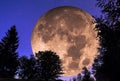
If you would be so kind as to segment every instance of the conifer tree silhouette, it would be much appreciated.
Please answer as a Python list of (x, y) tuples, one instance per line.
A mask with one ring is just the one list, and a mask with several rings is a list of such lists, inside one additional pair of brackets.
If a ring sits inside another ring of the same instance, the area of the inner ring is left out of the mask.
[(3, 78), (14, 78), (15, 73), (18, 65), (18, 54), (16, 50), (17, 50), (19, 43), (17, 42), (19, 42), (18, 38), (18, 34), (16, 30), (16, 28), (17, 27), (13, 26), (6, 32), (6, 36), (3, 37), (0, 42), (0, 77)]

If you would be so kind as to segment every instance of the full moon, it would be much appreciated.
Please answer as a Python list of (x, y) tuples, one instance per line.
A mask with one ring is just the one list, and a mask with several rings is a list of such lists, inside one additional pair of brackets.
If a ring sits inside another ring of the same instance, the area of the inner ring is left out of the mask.
[(54, 52), (60, 56), (60, 58), (62, 61), (64, 76), (70, 76), (75, 75), (81, 72), (83, 67), (85, 67), (89, 68), (93, 63), (94, 59), (98, 53), (97, 49), (98, 47), (97, 33), (94, 29), (96, 24), (92, 22), (94, 22), (95, 21), (93, 17), (89, 14), (83, 10), (79, 8), (68, 6), (62, 6), (50, 10), (42, 16), (40, 18), (36, 24), (33, 30), (32, 35), (31, 42), (33, 53), (38, 53), (38, 51), (41, 51), (50, 50)]

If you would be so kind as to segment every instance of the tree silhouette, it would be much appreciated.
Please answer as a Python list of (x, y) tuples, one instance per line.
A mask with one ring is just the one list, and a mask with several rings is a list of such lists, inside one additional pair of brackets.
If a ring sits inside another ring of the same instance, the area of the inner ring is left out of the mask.
[(64, 81), (60, 79), (55, 79), (57, 80), (53, 80), (56, 81)]
[[(109, 45), (109, 41), (111, 40), (110, 37), (111, 39), (110, 35), (111, 36), (110, 34), (112, 34), (112, 29), (108, 27), (108, 26), (103, 23), (105, 21), (103, 20), (98, 18), (97, 20), (96, 18), (97, 22), (97, 26), (96, 26), (99, 32), (98, 31), (98, 35), (100, 42), (100, 44), (101, 48), (99, 48), (100, 54), (101, 55), (97, 55), (99, 56), (94, 60), (93, 69), (97, 70), (96, 71), (96, 72), (95, 76), (98, 81), (102, 81), (100, 80), (104, 81), (108, 80), (108, 79), (105, 73), (104, 74), (105, 71), (103, 69), (104, 66), (106, 66), (105, 62), (102, 60), (106, 57), (104, 57), (106, 53), (104, 53), (108, 50), (106, 50), (106, 46)], [(108, 60), (112, 59), (108, 57), (105, 59), (110, 59)], [(112, 73), (109, 71), (108, 69), (109, 73)], [(108, 64), (110, 62), (109, 60)]]
[(57, 54), (51, 51), (38, 51), (40, 52), (36, 53), (36, 56), (39, 61), (41, 65), (41, 77), (42, 81), (55, 81), (62, 73), (63, 75), (62, 69), (61, 65), (62, 67), (61, 61), (58, 55), (55, 55)]
[(80, 72), (77, 76), (77, 81), (81, 81), (82, 76)]
[(28, 58), (25, 56), (20, 57), (19, 60), (19, 64), (17, 73), (18, 73), (19, 78), (24, 79), (28, 79), (31, 80), (29, 79), (36, 80), (40, 80), (40, 68), (41, 70), (40, 66), (40, 62), (39, 64), (38, 60), (35, 59), (33, 55), (32, 54), (30, 58)]
[(70, 81), (78, 81), (74, 76)]
[[(95, 74), (97, 81), (117, 81), (118, 78), (119, 80), (120, 68), (119, 70), (120, 66), (120, 49), (119, 51), (120, 47), (120, 26), (119, 28), (120, 24), (120, 1), (118, 0), (96, 0), (98, 1), (97, 6), (101, 8), (103, 14), (102, 18), (98, 18), (97, 21), (97, 27), (99, 31), (98, 34), (100, 40), (100, 44), (101, 48), (99, 48), (103, 51), (101, 57), (100, 55), (98, 59), (98, 60), (96, 60), (94, 60), (98, 62), (96, 64), (98, 63), (98, 66), (94, 65), (96, 66), (94, 67), (96, 70), (96, 76)], [(99, 62), (98, 61), (99, 60), (103, 61), (102, 62), (102, 65), (99, 66)]]
[(18, 34), (16, 30), (16, 27), (14, 26), (12, 26), (7, 32), (5, 37), (2, 38), (0, 42), (0, 77), (3, 78), (14, 78), (15, 73), (18, 65), (18, 53), (16, 51), (18, 47), (18, 35), (17, 37)]
[(84, 75), (80, 81), (94, 81), (94, 80), (91, 76), (91, 74), (89, 70), (85, 67), (82, 69), (84, 70), (83, 73)]

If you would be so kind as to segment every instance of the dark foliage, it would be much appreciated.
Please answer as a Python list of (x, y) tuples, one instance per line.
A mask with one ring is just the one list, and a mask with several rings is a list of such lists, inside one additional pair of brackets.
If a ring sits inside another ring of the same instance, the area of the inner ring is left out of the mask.
[(75, 78), (73, 78), (72, 81), (79, 81)]
[[(106, 25), (107, 24), (109, 26), (111, 26), (113, 28), (119, 28), (119, 25), (116, 24), (119, 24), (120, 20), (120, 1), (118, 0), (97, 0), (97, 6), (100, 7), (103, 14), (104, 20)], [(116, 27), (116, 25), (117, 25), (117, 26)]]
[(18, 34), (16, 30), (16, 27), (14, 26), (12, 27), (7, 31), (6, 36), (1, 39), (0, 44), (0, 78), (14, 78), (15, 73), (18, 65), (18, 53), (16, 51), (18, 47), (18, 35), (17, 37)]
[(41, 77), (42, 81), (56, 81), (57, 78), (62, 74), (63, 74), (62, 69), (61, 65), (62, 67), (61, 61), (58, 55), (56, 55), (56, 53), (49, 51), (38, 51), (40, 52), (36, 53), (36, 56), (39, 61), (41, 65), (41, 69), (40, 74), (41, 72)]
[(91, 76), (91, 74), (89, 70), (85, 67), (83, 69), (83, 73), (84, 75), (80, 81), (94, 81), (94, 80)]
[[(103, 13), (103, 16), (102, 17), (97, 19), (97, 24), (96, 28), (97, 28), (99, 32), (98, 31), (98, 35), (100, 42), (100, 47), (101, 45), (100, 51), (102, 51), (101, 55), (96, 59), (95, 60), (94, 68), (96, 71), (96, 76), (95, 74), (97, 81), (117, 81), (119, 79), (120, 69), (119, 70), (120, 66), (120, 1), (118, 0), (96, 0), (98, 1), (97, 6), (100, 7)], [(99, 61), (99, 59), (102, 63), (101, 66)]]
[(54, 80), (57, 81), (64, 81), (60, 79), (56, 79), (58, 80)]
[(81, 73), (80, 72), (77, 76), (77, 81), (81, 81), (82, 77)]
[(30, 58), (25, 57), (27, 56), (21, 56), (23, 57), (19, 58), (19, 64), (17, 73), (18, 73), (19, 78), (23, 79), (32, 80), (30, 79), (35, 80), (40, 80), (40, 72), (41, 68), (40, 67), (40, 62), (39, 64), (38, 60), (35, 59), (33, 55), (32, 54)]

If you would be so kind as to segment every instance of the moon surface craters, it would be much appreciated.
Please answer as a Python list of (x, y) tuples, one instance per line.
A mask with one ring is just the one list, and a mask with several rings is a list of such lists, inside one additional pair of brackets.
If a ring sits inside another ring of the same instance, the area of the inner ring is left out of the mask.
[[(38, 29), (37, 33), (38, 31), (38, 37), (41, 37), (42, 35), (42, 40), (46, 43), (47, 42), (55, 36), (55, 32), (53, 31), (53, 27), (48, 27), (48, 25), (46, 23), (45, 25), (41, 24), (39, 25), (37, 31)], [(46, 28), (47, 28), (47, 29), (46, 30)], [(52, 31), (54, 32), (51, 32)]]
[(74, 38), (73, 39), (74, 42), (73, 45), (69, 47), (67, 53), (68, 51), (68, 56), (72, 57), (74, 61), (76, 59), (80, 59), (80, 57), (83, 53), (82, 54), (81, 49), (85, 47), (86, 43), (86, 41), (85, 36), (78, 36)]
[(84, 64), (82, 65), (89, 65), (90, 61), (90, 59), (89, 58), (85, 58), (82, 63)]
[(79, 65), (79, 60), (78, 62), (72, 61), (69, 65), (68, 67), (72, 70), (78, 69), (79, 67), (78, 63)]
[(39, 51), (51, 50), (52, 51), (59, 55), (61, 60), (62, 60), (63, 66), (64, 75), (74, 75), (81, 72), (83, 67), (85, 66), (88, 68), (92, 64), (94, 59), (97, 54), (98, 41), (96, 39), (97, 35), (95, 31), (93, 30), (95, 26), (96, 25), (91, 22), (93, 22), (93, 18), (87, 13), (81, 9), (76, 8), (72, 7), (58, 7), (60, 8), (56, 8), (49, 11), (40, 18), (37, 23), (33, 31), (32, 38), (32, 42), (31, 40), (32, 45), (33, 53), (37, 53)]
[[(53, 37), (54, 37), (55, 34), (58, 33), (62, 36), (68, 33), (66, 33), (69, 29), (69, 33), (74, 32), (75, 32), (77, 26), (77, 28), (81, 30), (78, 31), (80, 35), (80, 31), (83, 31), (84, 29), (85, 26), (86, 28), (86, 22), (87, 22), (81, 15), (74, 13), (73, 12), (73, 11), (68, 10), (67, 12), (59, 13), (62, 11), (57, 10), (59, 11), (55, 12), (51, 11), (53, 12), (51, 15), (51, 12), (48, 16), (48, 14), (44, 15), (47, 17), (43, 17), (42, 16), (41, 21), (43, 20), (45, 22), (41, 22), (39, 26), (38, 27), (38, 32), (41, 32), (37, 34), (41, 34), (43, 39), (43, 41), (47, 42), (47, 41)], [(73, 13), (74, 14), (69, 14), (69, 13)], [(68, 21), (70, 22), (67, 22)], [(83, 21), (85, 22), (82, 22)]]

